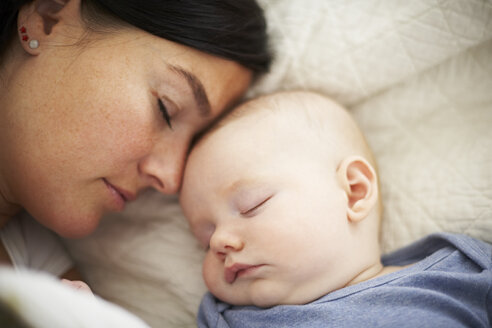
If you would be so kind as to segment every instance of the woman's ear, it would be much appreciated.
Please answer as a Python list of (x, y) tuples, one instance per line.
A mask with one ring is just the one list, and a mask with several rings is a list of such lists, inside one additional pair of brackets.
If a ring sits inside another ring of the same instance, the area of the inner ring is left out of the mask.
[(350, 221), (355, 222), (359, 221), (367, 217), (373, 207), (377, 204), (378, 198), (378, 187), (377, 176), (373, 167), (367, 160), (359, 156), (352, 156), (344, 159), (337, 169), (337, 176), (345, 191), (347, 196), (347, 216)]
[(19, 39), (24, 50), (31, 55), (38, 55), (44, 44), (55, 44), (60, 41), (60, 36), (68, 37), (66, 28), (72, 28), (80, 25), (81, 20), (80, 11), (80, 0), (35, 0), (23, 6), (19, 11), (17, 22), (18, 32)]

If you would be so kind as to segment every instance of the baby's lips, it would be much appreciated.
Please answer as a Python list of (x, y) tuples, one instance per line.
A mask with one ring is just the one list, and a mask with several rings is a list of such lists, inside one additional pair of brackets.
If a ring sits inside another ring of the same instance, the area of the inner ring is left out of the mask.
[(231, 284), (235, 281), (236, 277), (236, 273), (226, 272), (225, 277), (226, 282), (230, 284)]
[(227, 283), (231, 284), (236, 280), (237, 274), (238, 271), (246, 269), (249, 267), (251, 267), (251, 265), (238, 263), (234, 263), (234, 264), (230, 266), (225, 269), (225, 279)]
[(257, 265), (253, 265), (238, 263), (236, 263), (226, 268), (225, 271), (224, 276), (227, 283), (231, 284), (236, 280), (238, 273), (238, 272), (249, 269), (250, 268), (257, 267)]

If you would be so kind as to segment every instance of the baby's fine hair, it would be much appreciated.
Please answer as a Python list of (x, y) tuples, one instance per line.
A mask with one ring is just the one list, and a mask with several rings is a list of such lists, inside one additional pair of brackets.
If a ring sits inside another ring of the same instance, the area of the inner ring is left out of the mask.
[[(348, 110), (325, 95), (310, 91), (283, 91), (248, 100), (235, 108), (213, 125), (198, 138), (196, 144), (202, 142), (226, 125), (249, 115), (256, 115), (254, 121), (269, 117), (280, 122), (281, 129), (302, 129), (302, 135), (307, 137), (310, 147), (320, 147), (320, 156), (336, 164), (349, 156), (357, 155), (366, 159), (372, 166), (378, 176), (377, 164), (367, 141), (362, 131)], [(382, 217), (382, 208), (381, 197), (379, 197), (376, 215), (380, 221)], [(251, 134), (255, 134), (253, 125)], [(272, 134), (275, 129), (272, 125)]]
[[(330, 140), (343, 140), (348, 151), (357, 151), (376, 168), (374, 157), (364, 135), (348, 110), (325, 95), (311, 91), (282, 91), (248, 100), (228, 113), (204, 134), (211, 134), (225, 125), (242, 117), (254, 114), (259, 115), (259, 119), (267, 115), (273, 115), (290, 127), (305, 129), (305, 134), (311, 134), (327, 146)], [(341, 150), (340, 144), (332, 146)], [(340, 157), (348, 155), (340, 152)]]

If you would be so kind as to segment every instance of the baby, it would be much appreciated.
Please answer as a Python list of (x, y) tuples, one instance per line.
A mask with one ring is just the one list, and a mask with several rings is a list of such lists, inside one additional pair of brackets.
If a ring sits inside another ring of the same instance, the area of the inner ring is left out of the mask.
[(207, 251), (203, 264), (203, 276), (210, 293), (203, 298), (198, 318), (200, 327), (421, 327), (490, 327), (492, 314), (492, 246), (463, 235), (435, 234), (396, 252), (381, 258), (379, 243), (381, 208), (375, 162), (362, 133), (347, 111), (325, 97), (312, 92), (280, 92), (250, 101), (238, 107), (203, 136), (191, 151), (185, 171), (180, 200), (192, 232)]

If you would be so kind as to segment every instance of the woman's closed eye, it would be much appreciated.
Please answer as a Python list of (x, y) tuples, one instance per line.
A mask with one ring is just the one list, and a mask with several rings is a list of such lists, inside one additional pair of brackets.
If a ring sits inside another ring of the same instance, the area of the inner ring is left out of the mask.
[(164, 104), (161, 99), (158, 98), (158, 105), (161, 112), (168, 126), (172, 129), (171, 118), (170, 114), (169, 114), (168, 110)]
[(254, 205), (245, 210), (240, 212), (240, 214), (247, 217), (251, 217), (257, 214), (260, 209), (274, 196), (272, 195), (262, 199), (258, 202), (254, 203)]

